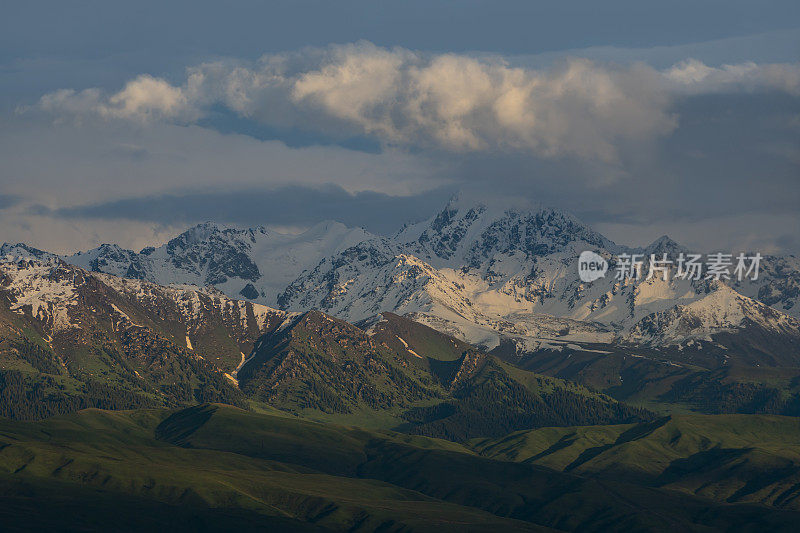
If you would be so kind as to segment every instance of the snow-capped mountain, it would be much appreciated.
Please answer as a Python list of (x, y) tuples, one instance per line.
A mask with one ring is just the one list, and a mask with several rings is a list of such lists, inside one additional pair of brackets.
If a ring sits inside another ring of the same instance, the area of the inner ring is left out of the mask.
[[(633, 341), (667, 345), (744, 327), (742, 317), (729, 315), (716, 292), (736, 293), (728, 287), (705, 280), (684, 280), (676, 277), (674, 266), (667, 278), (614, 279), (615, 256), (621, 252), (672, 257), (689, 251), (664, 235), (645, 248), (629, 249), (615, 244), (571, 216), (548, 208), (525, 210), (466, 203), (457, 198), (429, 220), (404, 228), (398, 235), (381, 243), (380, 253), (364, 254), (363, 246), (343, 252), (298, 278), (278, 300), (282, 308), (297, 309), (317, 307), (354, 322), (386, 309), (412, 315), (416, 320), (461, 338), (491, 348), (498, 345), (503, 338), (512, 339), (523, 352), (578, 342), (605, 343)], [(795, 258), (766, 258), (761, 280), (736, 283), (757, 302), (758, 293), (780, 303), (776, 317), (792, 310), (797, 273)], [(703, 308), (704, 317), (693, 330), (662, 331), (646, 339), (637, 333), (646, 328), (642, 322), (675, 310)], [(593, 250), (612, 264), (609, 275), (590, 284), (578, 280), (578, 256), (582, 250)], [(763, 309), (752, 306), (742, 307), (747, 323), (763, 323)]]
[(18, 243), (14, 244), (8, 243), (3, 243), (0, 247), (0, 261), (4, 260), (9, 261), (20, 260), (24, 259), (28, 260), (37, 259), (52, 259), (58, 257), (55, 255), (45, 251), (34, 248), (23, 243)]
[(496, 260), (504, 257), (528, 260), (573, 248), (577, 245), (615, 250), (616, 245), (569, 214), (544, 207), (527, 210), (489, 203), (469, 203), (457, 194), (440, 212), (430, 219), (404, 228), (393, 239), (404, 249), (437, 267), (463, 268), (474, 270), (493, 266)]
[(634, 341), (645, 341), (659, 345), (682, 342), (688, 338), (695, 338), (711, 341), (710, 332), (719, 332), (747, 327), (756, 327), (775, 335), (787, 334), (800, 338), (800, 320), (782, 313), (762, 303), (741, 295), (728, 286), (718, 282), (713, 282), (714, 287), (709, 293), (685, 305), (677, 305), (662, 311), (650, 314), (638, 321), (632, 329), (629, 338)]
[(146, 248), (137, 253), (112, 244), (105, 244), (95, 249), (65, 257), (67, 262), (92, 271), (104, 272), (123, 277), (148, 280), (162, 285), (179, 284), (212, 285), (223, 292), (237, 298), (243, 297), (266, 305), (275, 305), (279, 294), (303, 271), (315, 267), (321, 260), (366, 240), (376, 238), (363, 230), (350, 228), (336, 222), (323, 222), (298, 235), (281, 234), (264, 228), (240, 229), (206, 223), (195, 226), (158, 248)]
[[(393, 237), (380, 237), (333, 222), (321, 223), (298, 235), (281, 234), (264, 228), (240, 229), (208, 223), (193, 227), (164, 245), (135, 252), (111, 244), (63, 258), (88, 270), (163, 284), (211, 285), (231, 298), (241, 298), (295, 312), (318, 309), (354, 323), (386, 311), (404, 314), (469, 342), (493, 348), (505, 339), (513, 341), (520, 351), (579, 343), (635, 342), (650, 345), (672, 345), (766, 322), (787, 323), (800, 317), (800, 260), (794, 257), (763, 257), (759, 280), (720, 282), (678, 279), (673, 268), (669, 277), (620, 281), (614, 277), (616, 255), (624, 253), (676, 255), (688, 251), (665, 235), (642, 249), (619, 246), (569, 214), (545, 207), (520, 207), (468, 201), (457, 196), (430, 219), (406, 227)], [(592, 250), (610, 262), (606, 277), (587, 284), (578, 278), (578, 257), (583, 250)], [(43, 257), (49, 254), (23, 245), (3, 245), (0, 257)], [(754, 305), (742, 305), (735, 316), (723, 302), (739, 301), (740, 297)], [(764, 308), (776, 311), (774, 316), (764, 313)]]

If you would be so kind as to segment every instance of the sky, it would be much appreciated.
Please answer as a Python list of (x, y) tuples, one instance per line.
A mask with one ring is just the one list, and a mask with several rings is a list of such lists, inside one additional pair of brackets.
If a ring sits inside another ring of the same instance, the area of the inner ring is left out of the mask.
[(520, 199), (569, 211), (617, 243), (642, 246), (665, 234), (697, 251), (753, 251), (800, 254), (800, 3), (793, 1), (477, 1), (289, 1), (270, 2), (32, 1), (4, 3), (0, 20), (0, 242), (23, 242), (62, 254), (111, 242), (134, 249), (160, 244), (189, 226), (207, 220), (241, 226), (267, 225), (282, 231), (297, 231), (330, 218), (383, 235), (434, 214), (455, 191), (475, 198)]

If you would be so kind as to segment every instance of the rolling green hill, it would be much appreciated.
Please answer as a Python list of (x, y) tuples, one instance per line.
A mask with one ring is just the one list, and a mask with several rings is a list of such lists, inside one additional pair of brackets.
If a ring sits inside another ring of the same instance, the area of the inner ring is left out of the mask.
[[(157, 523), (181, 530), (199, 530), (227, 525), (248, 530), (258, 527), (285, 530), (323, 529), (363, 531), (427, 531), (431, 530), (506, 531), (710, 530), (733, 531), (791, 530), (800, 514), (753, 505), (725, 505), (667, 490), (555, 471), (544, 467), (481, 457), (454, 443), (421, 437), (320, 424), (290, 418), (257, 414), (221, 405), (205, 405), (177, 411), (149, 410), (114, 412), (90, 410), (37, 422), (0, 421), (0, 511), (8, 529), (47, 527), (65, 530), (147, 529)], [(49, 503), (32, 512), (37, 501)]]
[(680, 415), (661, 418), (652, 422), (628, 425), (545, 428), (514, 433), (499, 439), (475, 439), (469, 445), (482, 456), (545, 466), (561, 471), (607, 479), (623, 480), (654, 487), (666, 488), (729, 503), (751, 502), (800, 511), (800, 422), (797, 418), (763, 415)]

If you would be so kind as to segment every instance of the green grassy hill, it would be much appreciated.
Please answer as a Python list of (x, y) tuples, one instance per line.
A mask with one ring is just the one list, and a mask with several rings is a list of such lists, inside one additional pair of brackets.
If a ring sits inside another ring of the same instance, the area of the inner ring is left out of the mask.
[[(231, 407), (205, 406), (174, 413), (159, 411), (111, 412), (92, 410), (35, 423), (5, 422), (1, 423), (0, 478), (5, 491), (22, 501), (29, 490), (35, 499), (59, 491), (61, 499), (89, 512), (113, 496), (134, 509), (144, 501), (149, 502), (142, 508), (169, 515), (172, 509), (197, 509), (204, 512), (211, 525), (230, 515), (236, 523), (265, 526), (286, 523), (297, 526), (309, 524), (329, 529), (429, 528), (454, 529), (470, 525), (488, 528), (510, 526), (518, 530), (537, 530), (534, 526), (500, 518), (489, 513), (441, 501), (381, 481), (356, 478), (354, 469), (366, 461), (365, 444), (378, 437), (356, 430), (333, 428), (285, 418), (251, 414)], [(117, 524), (125, 526), (125, 518), (119, 515), (109, 524)], [(81, 526), (79, 522), (68, 520), (71, 527)], [(87, 516), (90, 525), (96, 517)], [(454, 445), (442, 443), (444, 449)]]
[[(142, 530), (159, 523), (183, 530), (200, 530), (225, 524), (247, 530), (256, 528), (373, 531), (500, 531), (716, 530), (729, 531), (791, 530), (800, 514), (753, 505), (724, 505), (662, 489), (559, 472), (541, 466), (489, 459), (451, 442), (394, 433), (318, 424), (291, 418), (257, 414), (219, 405), (205, 405), (177, 411), (143, 411), (111, 412), (91, 410), (37, 422), (0, 421), (0, 514), (8, 520), (3, 527), (95, 530), (120, 529)], [(36, 502), (49, 502), (33, 511)]]
[(608, 479), (623, 480), (654, 487), (667, 488), (724, 502), (747, 502), (765, 504), (780, 508), (800, 510), (800, 422), (797, 418), (763, 415), (682, 415), (661, 418), (652, 422), (628, 425), (545, 428), (514, 433), (499, 439), (476, 439), (469, 444), (480, 455), (492, 458), (546, 466), (557, 470)]

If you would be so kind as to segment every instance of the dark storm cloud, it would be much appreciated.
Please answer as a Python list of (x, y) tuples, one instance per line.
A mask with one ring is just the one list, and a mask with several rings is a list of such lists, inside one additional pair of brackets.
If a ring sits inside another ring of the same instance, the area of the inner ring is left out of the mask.
[(412, 196), (395, 196), (373, 192), (362, 192), (351, 194), (335, 184), (319, 188), (290, 186), (267, 190), (251, 190), (204, 192), (123, 199), (109, 202), (53, 210), (38, 206), (33, 207), (36, 213), (59, 218), (125, 219), (169, 225), (191, 224), (208, 220), (247, 226), (263, 225), (306, 226), (325, 220), (335, 220), (350, 226), (358, 226), (379, 234), (387, 234), (399, 230), (402, 223), (419, 221), (441, 207), (454, 192), (450, 189), (439, 189)]

